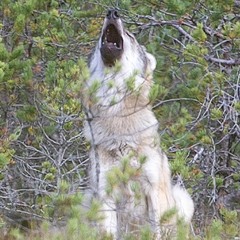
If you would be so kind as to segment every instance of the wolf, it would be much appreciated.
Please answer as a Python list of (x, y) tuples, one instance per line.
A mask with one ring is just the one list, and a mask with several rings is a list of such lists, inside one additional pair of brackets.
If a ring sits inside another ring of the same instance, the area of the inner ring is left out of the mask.
[[(150, 224), (156, 239), (163, 239), (164, 232), (168, 227), (176, 225), (177, 219), (182, 218), (186, 223), (190, 223), (194, 210), (194, 204), (189, 194), (181, 187), (171, 185), (171, 174), (167, 157), (160, 147), (158, 129), (158, 122), (152, 110), (149, 98), (149, 93), (153, 83), (153, 72), (156, 67), (156, 61), (154, 56), (146, 51), (144, 47), (139, 44), (133, 34), (126, 30), (117, 10), (112, 9), (107, 12), (99, 39), (89, 61), (90, 79), (86, 82), (84, 104), (86, 115), (84, 130), (85, 137), (91, 143), (90, 158), (90, 186), (101, 201), (104, 219), (101, 225), (102, 229), (113, 235), (113, 239), (120, 239), (130, 231), (135, 232), (140, 231), (142, 225)], [(175, 208), (173, 217), (165, 222), (161, 220), (165, 213)]]

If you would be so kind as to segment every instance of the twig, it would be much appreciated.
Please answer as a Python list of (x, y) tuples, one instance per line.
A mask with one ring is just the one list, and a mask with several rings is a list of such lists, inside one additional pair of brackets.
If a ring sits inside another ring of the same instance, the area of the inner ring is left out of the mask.
[(231, 59), (229, 60), (216, 58), (207, 56), (204, 58), (208, 61), (212, 61), (211, 62), (222, 64), (225, 65), (229, 65), (233, 66), (240, 65), (240, 59)]

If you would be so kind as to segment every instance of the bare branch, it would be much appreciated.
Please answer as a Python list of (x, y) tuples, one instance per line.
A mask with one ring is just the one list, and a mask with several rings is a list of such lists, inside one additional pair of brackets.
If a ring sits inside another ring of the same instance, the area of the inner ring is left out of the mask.
[(240, 59), (232, 59), (228, 60), (224, 59), (220, 59), (212, 57), (206, 56), (205, 59), (212, 62), (220, 64), (233, 66), (240, 65)]

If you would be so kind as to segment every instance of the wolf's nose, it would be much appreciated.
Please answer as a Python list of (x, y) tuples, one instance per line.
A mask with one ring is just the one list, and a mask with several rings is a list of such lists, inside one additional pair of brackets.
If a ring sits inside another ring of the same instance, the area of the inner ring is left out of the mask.
[(114, 9), (110, 10), (108, 10), (107, 15), (106, 15), (108, 19), (118, 19), (119, 17), (118, 11)]

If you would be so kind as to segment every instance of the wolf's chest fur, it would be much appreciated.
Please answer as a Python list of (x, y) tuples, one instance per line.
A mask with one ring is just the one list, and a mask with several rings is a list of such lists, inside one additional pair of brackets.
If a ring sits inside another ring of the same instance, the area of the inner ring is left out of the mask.
[[(133, 148), (142, 143), (145, 139), (155, 135), (158, 125), (158, 123), (153, 113), (149, 104), (149, 100), (148, 95), (151, 84), (150, 77), (145, 79), (142, 76), (134, 75), (133, 84), (134, 85), (133, 89), (129, 89), (127, 82), (131, 77), (123, 66), (123, 70), (115, 74), (109, 75), (102, 75), (103, 79), (101, 80), (99, 89), (95, 92), (94, 99), (95, 102), (89, 101), (92, 119), (91, 120), (91, 129), (86, 125), (86, 136), (89, 141), (93, 141), (93, 133), (94, 135), (94, 140), (93, 144), (97, 145), (100, 144), (111, 150), (118, 147), (123, 142)], [(109, 82), (114, 82), (114, 86), (110, 86)], [(92, 80), (94, 79), (96, 74), (94, 71)], [(122, 79), (122, 76), (129, 76), (125, 79)]]

